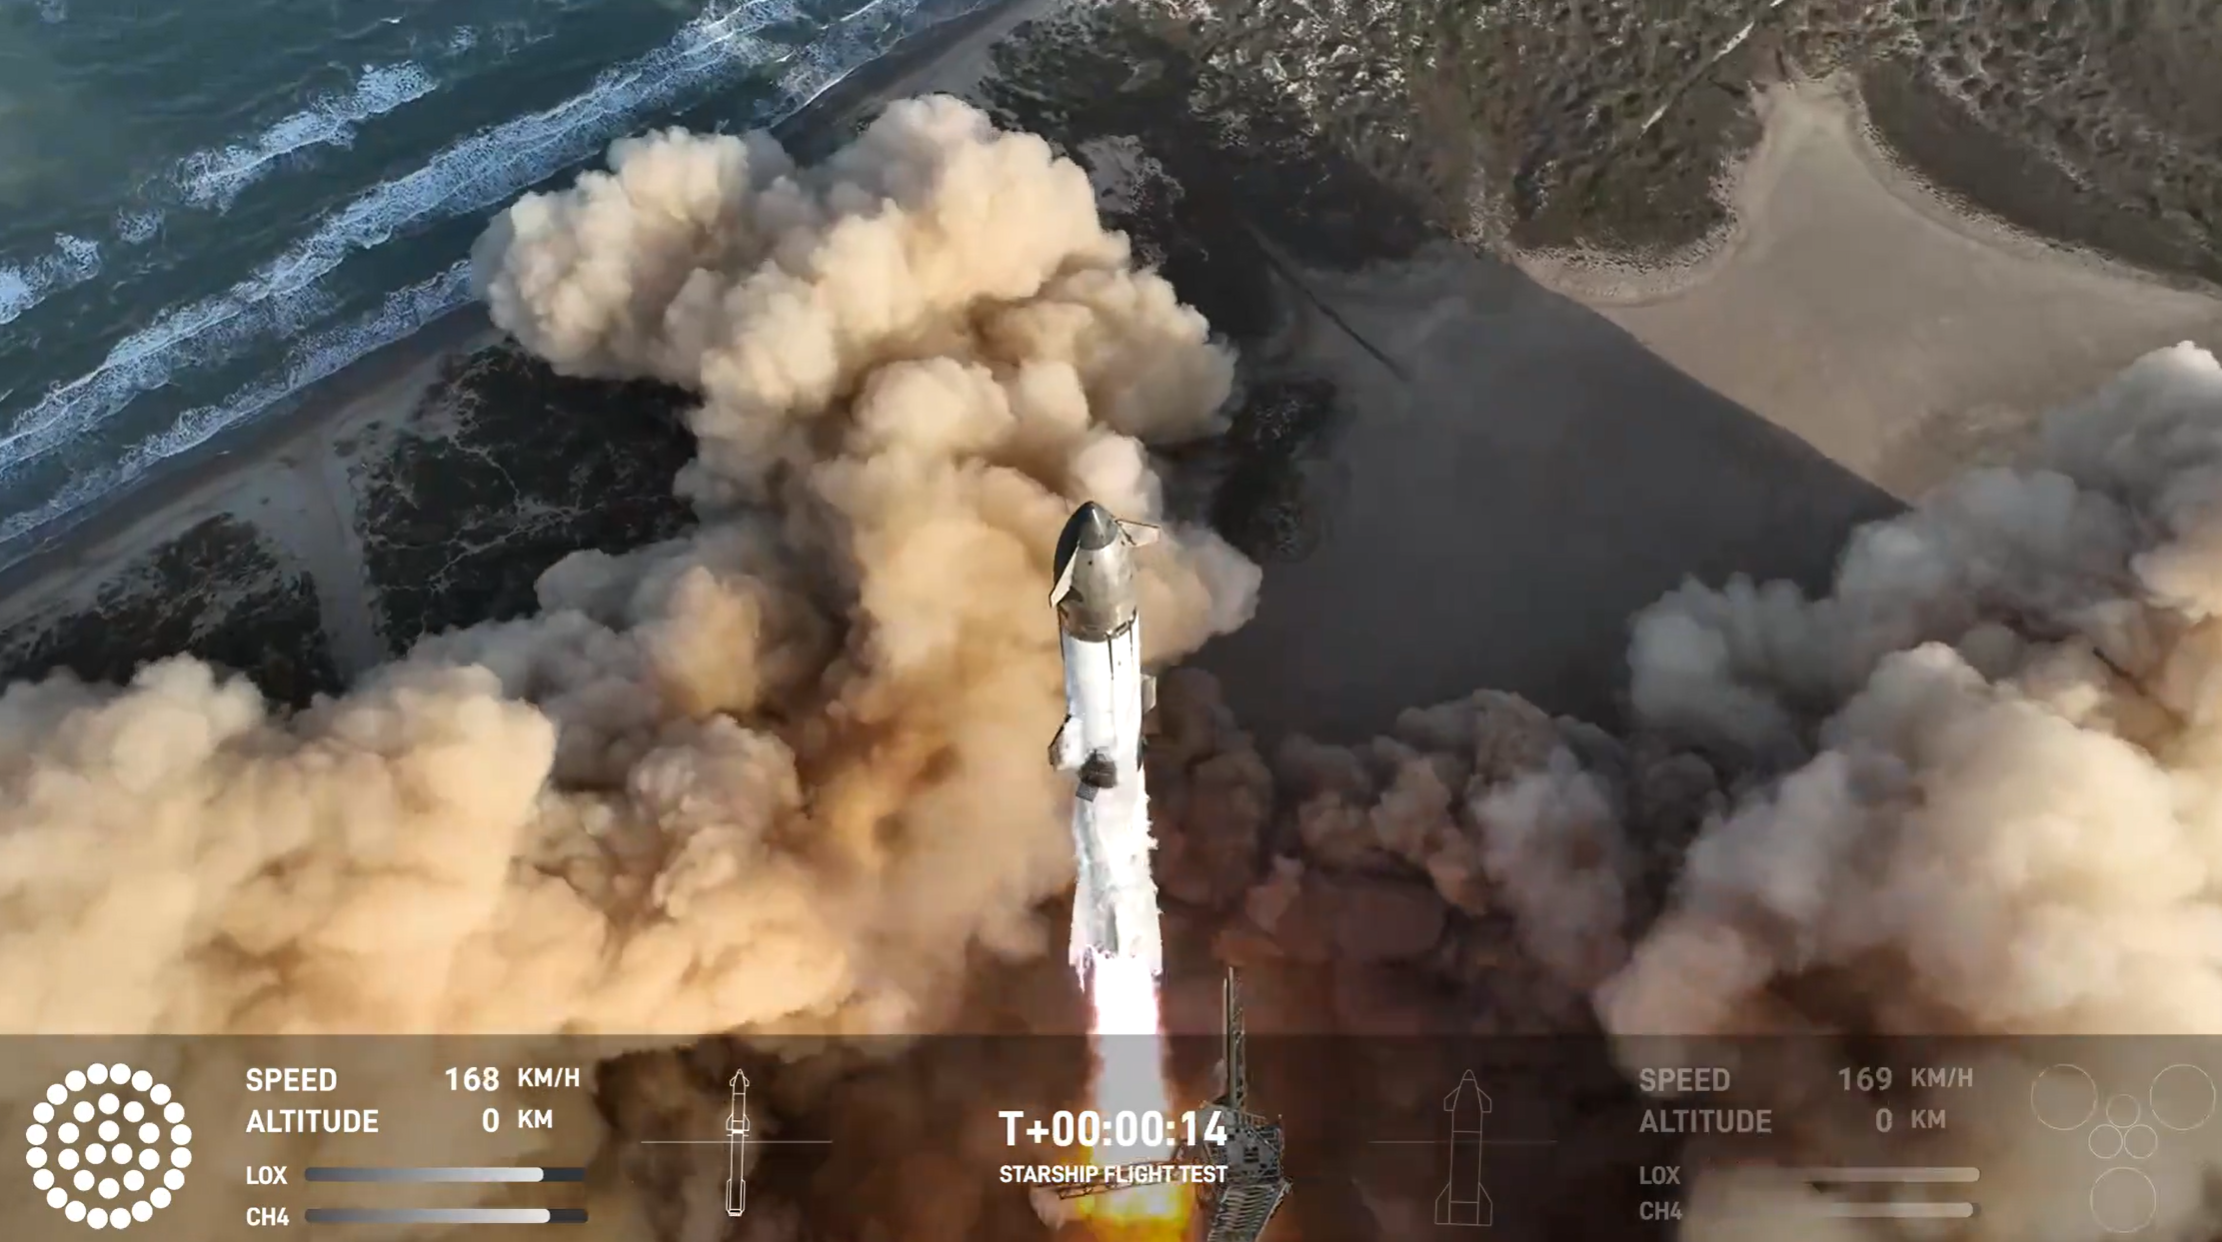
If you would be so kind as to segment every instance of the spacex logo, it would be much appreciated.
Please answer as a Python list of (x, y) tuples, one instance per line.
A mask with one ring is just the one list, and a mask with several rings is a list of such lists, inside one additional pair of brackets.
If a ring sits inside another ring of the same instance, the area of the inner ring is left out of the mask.
[(31, 1180), (48, 1205), (95, 1230), (123, 1230), (148, 1220), (184, 1186), (192, 1136), (183, 1105), (145, 1070), (133, 1071), (127, 1064), (95, 1064), (70, 1072), (32, 1109), (32, 1121), (25, 1133)]

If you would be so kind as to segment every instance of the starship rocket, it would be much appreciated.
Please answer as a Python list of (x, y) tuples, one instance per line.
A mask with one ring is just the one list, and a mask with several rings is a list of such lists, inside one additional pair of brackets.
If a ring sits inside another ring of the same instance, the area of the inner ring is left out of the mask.
[(1134, 550), (1156, 540), (1156, 527), (1121, 520), (1091, 501), (1077, 508), (1058, 537), (1054, 566), (1055, 585), (1050, 597), (1060, 626), (1067, 706), (1066, 717), (1049, 748), (1054, 768), (1078, 775), (1072, 823), (1078, 868), (1069, 953), (1072, 964), (1085, 978), (1093, 960), (1115, 957), (1144, 961), (1154, 977), (1162, 963), (1156, 891), (1149, 858), (1153, 847), (1141, 761), (1143, 716), (1154, 706), (1154, 680), (1142, 670)]

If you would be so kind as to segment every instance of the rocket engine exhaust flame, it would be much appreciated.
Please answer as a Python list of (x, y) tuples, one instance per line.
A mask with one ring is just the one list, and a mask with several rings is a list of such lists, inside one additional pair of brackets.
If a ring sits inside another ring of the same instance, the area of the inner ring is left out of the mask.
[[(1090, 996), (1093, 1020), (1091, 1034), (1097, 1046), (1096, 1087), (1092, 1107), (1107, 1120), (1122, 1111), (1169, 1113), (1171, 1105), (1164, 1079), (1164, 1049), (1161, 1036), (1158, 984), (1134, 959), (1110, 958), (1097, 963)], [(1139, 1139), (1124, 1147), (1107, 1138), (1094, 1152), (1098, 1163), (1109, 1164), (1163, 1159), (1173, 1152), (1170, 1140), (1154, 1146)]]
[[(1096, 1050), (1096, 1082), (1090, 1107), (1107, 1120), (1125, 1112), (1171, 1116), (1174, 1112), (1166, 1082), (1158, 979), (1137, 959), (1112, 957), (1097, 960), (1091, 981), (1092, 1041)], [(1077, 1200), (1077, 1213), (1092, 1224), (1099, 1236), (1118, 1239), (1177, 1239), (1185, 1236), (1194, 1198), (1188, 1186), (1163, 1183), (1134, 1186), (1123, 1191)], [(1162, 1161), (1174, 1153), (1171, 1141), (1154, 1146), (1140, 1140), (1122, 1147), (1108, 1134), (1086, 1157), (1090, 1163), (1107, 1166)]]

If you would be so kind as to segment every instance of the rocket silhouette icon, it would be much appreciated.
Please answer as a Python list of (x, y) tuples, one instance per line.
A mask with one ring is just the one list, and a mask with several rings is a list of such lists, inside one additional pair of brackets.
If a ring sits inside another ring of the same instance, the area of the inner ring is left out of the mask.
[(725, 1123), (729, 1165), (725, 1189), (725, 1210), (728, 1217), (737, 1218), (745, 1214), (746, 1203), (746, 1165), (745, 1150), (750, 1132), (750, 1125), (746, 1107), (746, 1096), (749, 1083), (743, 1071), (736, 1069), (730, 1081), (731, 1108)]
[(1492, 1225), (1493, 1204), (1482, 1182), (1483, 1119), (1494, 1107), (1488, 1095), (1481, 1089), (1473, 1072), (1468, 1070), (1443, 1101), (1443, 1110), (1450, 1114), (1451, 1122), (1447, 1179), (1434, 1208), (1438, 1226), (1485, 1227)]

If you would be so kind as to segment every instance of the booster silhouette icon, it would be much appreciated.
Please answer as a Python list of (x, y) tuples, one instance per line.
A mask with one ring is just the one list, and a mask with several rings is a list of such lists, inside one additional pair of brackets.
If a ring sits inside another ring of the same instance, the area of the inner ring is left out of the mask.
[(1443, 1101), (1442, 1109), (1451, 1116), (1447, 1179), (1435, 1203), (1435, 1222), (1441, 1226), (1466, 1227), (1489, 1227), (1493, 1220), (1493, 1203), (1482, 1182), (1483, 1119), (1492, 1109), (1492, 1102), (1469, 1069)]

